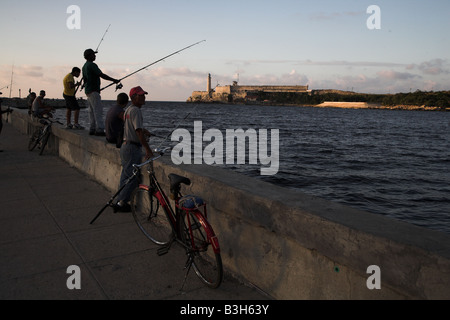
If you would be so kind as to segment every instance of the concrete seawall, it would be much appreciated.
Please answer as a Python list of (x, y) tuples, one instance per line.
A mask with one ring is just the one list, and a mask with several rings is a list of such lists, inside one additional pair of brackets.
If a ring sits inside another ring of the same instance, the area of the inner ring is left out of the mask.
[[(269, 184), (222, 169), (208, 166), (174, 166), (168, 156), (155, 162), (155, 169), (164, 189), (168, 190), (168, 173), (177, 173), (188, 177), (194, 182), (185, 193), (195, 193), (207, 200), (209, 219), (219, 237), (225, 269), (246, 281), (255, 285), (277, 299), (450, 299), (450, 235), (422, 228), (351, 208), (298, 192)], [(55, 152), (66, 161), (102, 184), (112, 192), (116, 191), (121, 170), (119, 152), (114, 145), (107, 144), (103, 138), (89, 136), (86, 131), (70, 131), (54, 126), (47, 152)], [(16, 110), (9, 117), (11, 124), (25, 134), (32, 132), (34, 125), (24, 111)], [(369, 289), (367, 283), (374, 279), (381, 284), (381, 289)], [(368, 273), (368, 267), (379, 266), (379, 273)]]

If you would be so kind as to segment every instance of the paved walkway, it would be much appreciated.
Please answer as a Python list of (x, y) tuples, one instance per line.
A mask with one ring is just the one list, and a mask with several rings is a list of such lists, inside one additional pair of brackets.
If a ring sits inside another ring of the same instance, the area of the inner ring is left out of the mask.
[[(121, 213), (115, 214), (108, 208), (93, 226), (89, 224), (91, 220), (110, 198), (111, 193), (103, 187), (57, 157), (44, 152), (44, 156), (39, 156), (37, 150), (30, 153), (27, 149), (28, 137), (18, 132), (10, 125), (5, 123), (0, 138), (0, 182), (0, 299), (95, 299), (206, 300), (266, 300), (266, 295), (227, 276), (220, 288), (214, 290), (205, 287), (191, 270), (183, 292), (180, 291), (184, 276), (185, 253), (176, 245), (167, 255), (160, 257), (156, 254), (157, 247), (141, 234), (130, 214)], [(81, 290), (68, 290), (67, 281), (71, 274), (67, 273), (68, 266), (79, 265), (81, 272)]]

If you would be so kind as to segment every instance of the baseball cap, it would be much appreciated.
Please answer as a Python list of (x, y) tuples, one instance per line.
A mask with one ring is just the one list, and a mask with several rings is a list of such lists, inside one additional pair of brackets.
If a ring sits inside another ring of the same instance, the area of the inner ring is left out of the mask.
[(145, 91), (139, 86), (137, 87), (135, 87), (130, 90), (130, 92), (129, 96), (132, 97), (136, 94), (140, 95), (144, 94), (148, 94), (149, 93)]
[(84, 58), (86, 58), (91, 54), (95, 54), (95, 51), (92, 49), (88, 49), (84, 51)]

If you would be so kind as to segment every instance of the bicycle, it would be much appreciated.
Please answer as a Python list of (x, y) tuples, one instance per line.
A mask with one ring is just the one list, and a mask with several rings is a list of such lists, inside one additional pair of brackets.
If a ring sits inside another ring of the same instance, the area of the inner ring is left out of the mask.
[[(212, 227), (207, 219), (206, 202), (199, 197), (191, 195), (181, 196), (181, 184), (190, 185), (191, 181), (187, 178), (174, 174), (169, 174), (170, 184), (170, 198), (175, 201), (175, 210), (171, 205), (169, 199), (163, 190), (155, 175), (153, 168), (153, 162), (163, 156), (169, 148), (162, 150), (154, 150), (158, 155), (140, 164), (134, 164), (133, 174), (128, 180), (125, 185), (129, 183), (138, 176), (141, 168), (148, 166), (147, 171), (149, 178), (149, 185), (142, 184), (134, 190), (131, 196), (131, 202), (132, 214), (136, 223), (145, 236), (160, 247), (157, 251), (158, 257), (168, 253), (173, 243), (178, 243), (186, 250), (187, 260), (185, 267), (186, 272), (183, 284), (180, 290), (182, 290), (186, 282), (188, 274), (193, 266), (196, 274), (204, 284), (211, 288), (219, 288), (223, 278), (223, 269), (219, 243)], [(109, 205), (113, 208), (113, 201), (124, 187), (122, 187), (110, 200), (91, 222), (91, 225)]]
[(30, 138), (28, 146), (28, 151), (32, 151), (39, 145), (40, 150), (38, 155), (42, 155), (47, 144), (51, 131), (52, 124), (54, 123), (63, 124), (57, 120), (53, 120), (48, 117), (42, 117), (38, 118), (39, 122), (43, 126), (39, 126), (34, 132)]

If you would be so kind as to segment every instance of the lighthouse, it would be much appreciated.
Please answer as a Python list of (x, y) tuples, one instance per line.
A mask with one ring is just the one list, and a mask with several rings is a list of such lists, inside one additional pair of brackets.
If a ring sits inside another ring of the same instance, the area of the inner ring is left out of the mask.
[(207, 93), (209, 94), (211, 91), (211, 74), (208, 74), (207, 85)]

